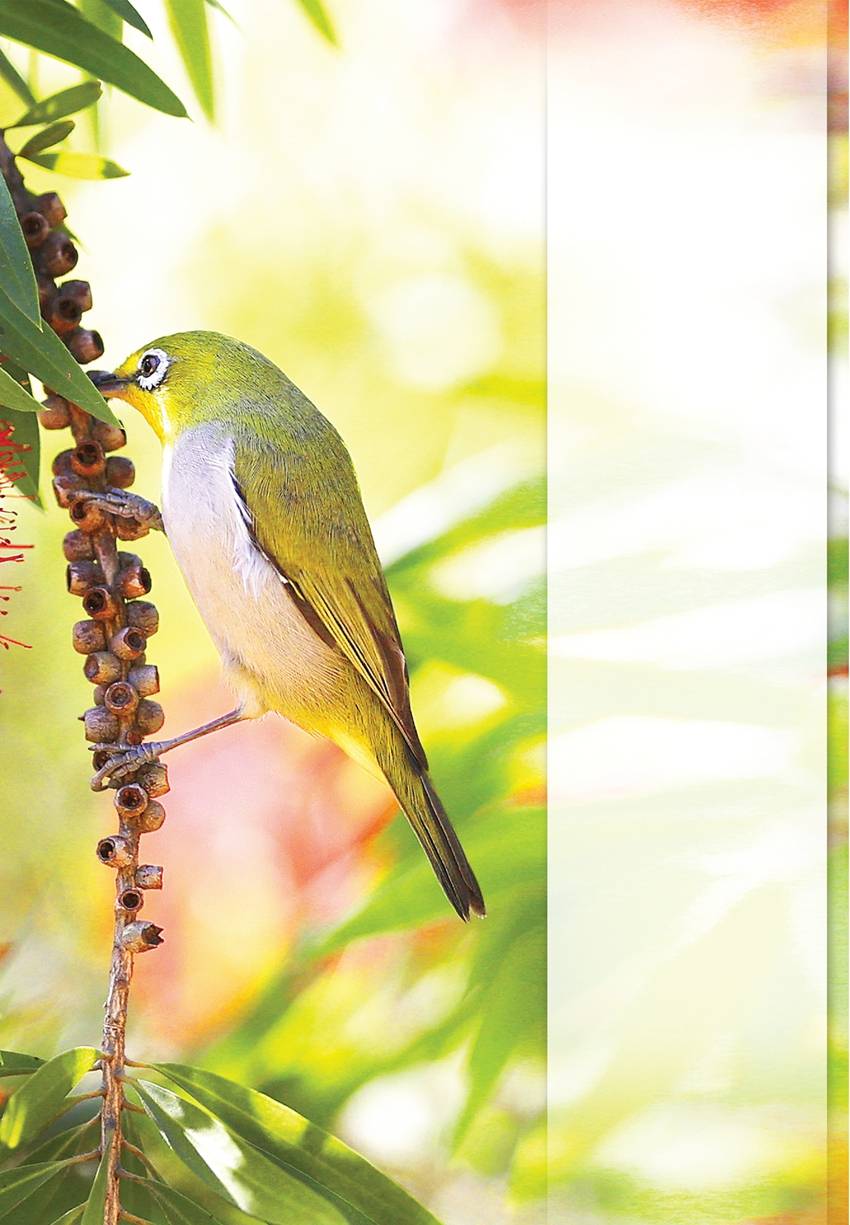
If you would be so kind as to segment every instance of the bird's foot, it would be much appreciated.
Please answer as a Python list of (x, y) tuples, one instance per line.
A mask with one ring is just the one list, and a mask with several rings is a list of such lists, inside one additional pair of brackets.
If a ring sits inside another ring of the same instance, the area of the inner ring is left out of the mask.
[(122, 489), (110, 488), (100, 492), (82, 490), (75, 494), (75, 500), (82, 500), (88, 505), (93, 505), (102, 511), (122, 518), (133, 519), (153, 530), (165, 531), (160, 510), (155, 504), (138, 495)]
[(94, 750), (105, 751), (110, 754), (109, 759), (92, 777), (90, 785), (92, 790), (100, 791), (111, 785), (117, 784), (128, 775), (135, 772), (141, 765), (156, 761), (166, 744), (158, 742), (151, 742), (145, 744), (128, 747), (120, 745), (101, 744), (93, 746)]

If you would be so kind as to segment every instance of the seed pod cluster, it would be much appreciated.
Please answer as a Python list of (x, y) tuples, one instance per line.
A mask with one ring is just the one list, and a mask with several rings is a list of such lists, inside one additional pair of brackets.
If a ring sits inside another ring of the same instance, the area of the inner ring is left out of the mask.
[[(113, 454), (126, 444), (124, 429), (95, 419), (48, 388), (38, 420), (48, 430), (71, 429), (72, 439), (53, 461), (53, 487), (58, 505), (68, 511), (73, 525), (63, 541), (68, 592), (82, 602), (83, 617), (73, 627), (72, 646), (84, 659), (84, 675), (93, 687), (93, 705), (81, 716), (87, 741), (111, 747), (93, 754), (95, 770), (103, 766), (113, 752), (139, 744), (163, 725), (165, 715), (154, 697), (160, 689), (157, 668), (146, 660), (148, 640), (158, 629), (158, 612), (146, 598), (152, 587), (151, 575), (136, 554), (118, 550), (116, 541), (135, 541), (148, 533), (148, 525), (112, 514), (93, 503), (90, 495), (133, 486), (136, 471), (129, 457)], [(82, 365), (100, 358), (104, 348), (100, 333), (83, 326), (83, 315), (93, 307), (89, 283), (67, 277), (79, 261), (76, 246), (62, 225), (67, 211), (56, 192), (35, 195), (28, 191), (13, 160), (0, 140), (0, 169), (7, 181), (33, 262), (42, 317)], [(97, 857), (116, 870), (117, 944), (129, 955), (161, 944), (159, 927), (135, 920), (146, 888), (161, 888), (162, 869), (139, 865), (139, 836), (161, 826), (166, 816), (158, 798), (168, 791), (167, 772), (158, 762), (147, 762), (114, 782), (118, 832), (98, 843)]]

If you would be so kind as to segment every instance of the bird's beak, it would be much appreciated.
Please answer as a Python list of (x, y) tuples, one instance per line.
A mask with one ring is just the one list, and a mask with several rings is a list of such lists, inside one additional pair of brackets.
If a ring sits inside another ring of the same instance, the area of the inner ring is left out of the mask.
[(113, 372), (97, 370), (87, 372), (94, 385), (105, 398), (120, 396), (133, 382), (132, 378), (123, 377)]

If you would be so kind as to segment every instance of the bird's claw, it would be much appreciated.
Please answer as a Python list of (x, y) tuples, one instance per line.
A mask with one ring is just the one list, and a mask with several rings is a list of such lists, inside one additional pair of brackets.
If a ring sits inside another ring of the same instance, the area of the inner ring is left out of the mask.
[(154, 742), (130, 747), (115, 745), (95, 745), (94, 750), (104, 750), (110, 753), (110, 759), (93, 775), (90, 786), (93, 791), (100, 791), (133, 773), (142, 765), (156, 761), (162, 748), (161, 744)]
[(124, 518), (133, 519), (154, 530), (165, 531), (160, 510), (155, 504), (140, 496), (124, 490), (110, 488), (103, 491), (80, 491), (75, 495), (77, 500), (82, 500), (109, 514)]

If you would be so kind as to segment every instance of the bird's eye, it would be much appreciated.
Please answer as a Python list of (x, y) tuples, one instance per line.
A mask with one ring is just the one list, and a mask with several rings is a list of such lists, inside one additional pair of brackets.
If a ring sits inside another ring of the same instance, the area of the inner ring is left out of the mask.
[(139, 385), (143, 390), (150, 391), (161, 383), (164, 378), (169, 366), (169, 360), (165, 352), (159, 349), (152, 349), (143, 354), (138, 365), (137, 380)]

